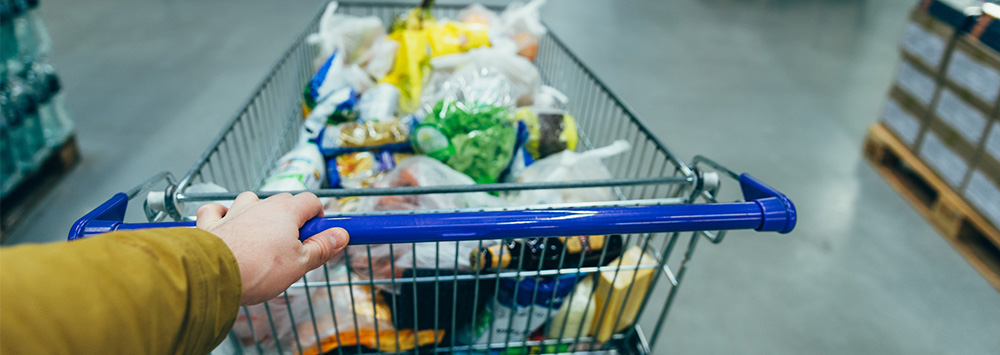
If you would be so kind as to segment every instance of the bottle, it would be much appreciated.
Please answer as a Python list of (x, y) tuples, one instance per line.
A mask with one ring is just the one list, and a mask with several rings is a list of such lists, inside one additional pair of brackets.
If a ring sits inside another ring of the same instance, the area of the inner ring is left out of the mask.
[(61, 84), (54, 68), (45, 58), (33, 63), (27, 72), (26, 79), (36, 91), (38, 100), (39, 115), (46, 143), (50, 146), (56, 146), (62, 143), (73, 129), (73, 124), (66, 110), (64, 96), (61, 91)]
[(14, 29), (17, 40), (19, 55), (23, 63), (29, 63), (49, 52), (51, 45), (51, 39), (38, 10), (39, 0), (13, 0), (16, 4), (17, 2), (22, 10), (21, 15), (13, 18)]
[(261, 191), (294, 191), (319, 189), (325, 177), (326, 169), (325, 161), (316, 144), (310, 143), (304, 143), (296, 147), (279, 159), (278, 163), (265, 181)]
[(36, 125), (32, 122), (28, 122), (31, 117), (26, 117), (25, 112), (29, 97), (24, 94), (23, 85), (17, 84), (18, 80), (13, 83), (6, 77), (1, 77), (0, 82), (0, 110), (2, 110), (8, 132), (12, 152), (21, 171), (29, 171), (34, 168), (36, 159), (36, 153), (40, 153), (40, 137), (36, 140), (33, 136)]
[(37, 167), (46, 156), (44, 134), (38, 113), (38, 106), (37, 97), (33, 88), (24, 81), (17, 77), (11, 77), (9, 84), (9, 100), (12, 105), (19, 116), (22, 126), (23, 155), (27, 161), (26, 163), (32, 168)]
[[(481, 248), (470, 255), (470, 263), (473, 268), (479, 268), (484, 270), (495, 269), (516, 268), (520, 266), (521, 270), (555, 269), (562, 268), (574, 268), (581, 264), (582, 258), (582, 267), (600, 266), (603, 252), (603, 261), (613, 260), (621, 254), (623, 244), (621, 235), (595, 235), (587, 236), (544, 238), (531, 238), (507, 240), (501, 244)], [(565, 249), (565, 257), (561, 256)]]

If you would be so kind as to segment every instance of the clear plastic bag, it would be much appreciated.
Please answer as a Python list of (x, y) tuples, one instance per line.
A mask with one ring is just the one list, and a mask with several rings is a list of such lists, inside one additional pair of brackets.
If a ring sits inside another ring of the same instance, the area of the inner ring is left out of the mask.
[[(355, 272), (364, 278), (383, 279), (394, 277), (401, 277), (406, 269), (432, 269), (437, 268), (451, 270), (456, 268), (456, 259), (459, 272), (472, 272), (468, 255), (479, 247), (479, 241), (459, 242), (456, 253), (456, 242), (436, 243), (423, 243), (409, 244), (383, 244), (370, 246), (370, 256), (368, 246), (353, 246), (346, 248), (351, 260), (350, 265)], [(483, 192), (474, 193), (432, 194), (365, 197), (360, 200), (358, 211), (416, 210), (421, 209), (451, 209), (471, 207), (496, 207), (508, 205), (504, 200)], [(401, 161), (395, 170), (374, 183), (375, 187), (470, 185), (474, 183), (471, 178), (450, 168), (437, 160), (423, 156), (415, 156)], [(484, 245), (493, 245), (496, 241), (484, 241)], [(382, 288), (390, 291), (390, 285)]]
[(545, 4), (546, 0), (533, 0), (526, 4), (519, 2), (512, 3), (501, 13), (500, 18), (503, 33), (510, 37), (515, 43), (518, 54), (528, 59), (533, 61), (537, 54), (538, 48), (538, 41), (546, 32), (545, 26), (541, 23), (539, 9)]
[[(630, 144), (623, 140), (618, 140), (607, 146), (580, 153), (567, 150), (539, 160), (525, 169), (515, 178), (515, 182), (550, 182), (609, 179), (613, 176), (600, 160), (626, 152), (630, 148)], [(591, 202), (616, 200), (610, 187), (593, 187), (595, 188), (530, 190), (518, 191), (506, 194), (505, 198), (513, 205), (555, 204), (564, 203)]]
[(533, 97), (540, 87), (540, 76), (537, 68), (529, 61), (511, 52), (495, 48), (477, 48), (467, 52), (436, 57), (431, 60), (431, 71), (420, 100), (422, 108), (428, 113), (437, 102), (444, 100), (474, 102), (499, 106), (515, 107), (531, 104)]

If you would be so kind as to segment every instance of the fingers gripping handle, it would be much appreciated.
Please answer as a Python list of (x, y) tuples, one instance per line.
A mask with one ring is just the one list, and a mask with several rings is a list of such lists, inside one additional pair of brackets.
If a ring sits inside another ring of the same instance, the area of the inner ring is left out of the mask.
[[(607, 234), (652, 233), (689, 231), (750, 229), (788, 233), (794, 228), (796, 217), (794, 206), (789, 199), (779, 192), (744, 173), (739, 179), (747, 202), (705, 204), (554, 209), (487, 212), (418, 214), (370, 216), (335, 216), (315, 218), (305, 223), (300, 230), (300, 241), (329, 228), (342, 227), (351, 234), (350, 244), (367, 244), (472, 240)], [(195, 222), (127, 224), (122, 222), (128, 198), (123, 194), (118, 194), (76, 222), (70, 233), (70, 240), (118, 230), (170, 227), (193, 227)]]

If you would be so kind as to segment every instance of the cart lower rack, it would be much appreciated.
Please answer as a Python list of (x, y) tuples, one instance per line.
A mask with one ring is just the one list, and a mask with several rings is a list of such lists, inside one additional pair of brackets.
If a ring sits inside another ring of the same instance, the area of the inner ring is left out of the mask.
[[(351, 245), (341, 258), (307, 274), (275, 300), (243, 308), (229, 338), (216, 352), (231, 353), (351, 354), (356, 353), (469, 353), (512, 354), (577, 352), (596, 353), (651, 354), (699, 239), (721, 243), (727, 230), (748, 229), (789, 233), (796, 223), (795, 207), (785, 195), (746, 174), (739, 175), (700, 155), (688, 164), (674, 156), (597, 77), (578, 60), (551, 31), (540, 38), (536, 63), (544, 83), (563, 92), (569, 98), (567, 109), (575, 115), (582, 149), (591, 149), (625, 139), (632, 149), (604, 162), (612, 176), (608, 179), (553, 182), (313, 190), (321, 198), (378, 198), (406, 196), (459, 196), (486, 192), (509, 193), (532, 190), (598, 189), (611, 192), (614, 200), (583, 203), (401, 211), (336, 213), (307, 222), (300, 231), (301, 240), (330, 227), (344, 227), (351, 235)], [(259, 189), (279, 157), (295, 145), (302, 121), (301, 90), (314, 72), (313, 61), (318, 51), (304, 39), (320, 25), (316, 16), (187, 174), (177, 181), (165, 172), (127, 193), (118, 194), (79, 220), (71, 229), (70, 240), (118, 230), (194, 225), (183, 206), (233, 199), (238, 191)], [(397, 4), (341, 4), (337, 12), (356, 16), (376, 16), (386, 23), (410, 7)], [(129, 199), (145, 197), (142, 209), (148, 223), (125, 223)], [(210, 193), (188, 191), (189, 186), (207, 181), (217, 184), (232, 192)], [(436, 17), (453, 17), (461, 7), (439, 6), (431, 9)], [(722, 195), (722, 185), (739, 185), (739, 192)]]

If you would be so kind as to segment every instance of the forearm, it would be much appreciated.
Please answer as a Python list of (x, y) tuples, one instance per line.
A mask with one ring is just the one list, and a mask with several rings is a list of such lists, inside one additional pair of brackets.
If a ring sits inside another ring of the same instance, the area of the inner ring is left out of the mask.
[(208, 232), (192, 229), (164, 229), (113, 233), (70, 243), (26, 246), (3, 249), (0, 255), (0, 307), (3, 315), (0, 321), (0, 353), (207, 353), (222, 340), (236, 317), (241, 294), (240, 273), (236, 260), (223, 241)]

